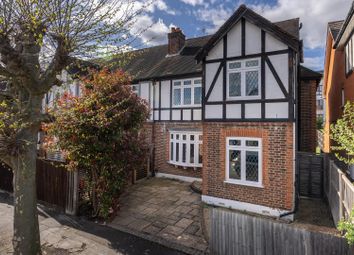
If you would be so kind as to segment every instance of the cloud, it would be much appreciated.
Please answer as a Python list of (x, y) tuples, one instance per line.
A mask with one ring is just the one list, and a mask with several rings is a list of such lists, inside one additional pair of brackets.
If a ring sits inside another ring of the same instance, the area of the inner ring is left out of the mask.
[(194, 13), (200, 21), (202, 21), (210, 23), (210, 26), (204, 30), (206, 33), (211, 34), (215, 32), (232, 14), (232, 10), (223, 6), (218, 6), (220, 7), (205, 8), (197, 10)]
[(303, 65), (313, 70), (320, 71), (324, 70), (323, 69), (324, 58), (322, 57), (306, 57), (305, 56)]
[(204, 0), (179, 0), (185, 3), (186, 4), (193, 5), (191, 6), (202, 5), (204, 2)]
[(168, 26), (164, 23), (162, 19), (158, 19), (156, 23), (151, 16), (147, 15), (141, 15), (137, 20), (132, 29), (132, 33), (135, 34), (140, 32), (138, 31), (143, 31), (143, 32), (139, 34), (140, 39), (142, 40), (143, 44), (149, 46), (153, 46), (162, 44), (166, 43), (167, 39), (167, 35), (170, 30), (170, 26), (171, 27), (175, 25), (171, 24)]
[(300, 32), (306, 48), (314, 49), (318, 47), (324, 47), (327, 24), (330, 21), (340, 20), (345, 18), (350, 7), (352, 1), (344, 0), (320, 0), (322, 1), (314, 0), (278, 0), (276, 5), (271, 6), (266, 4), (250, 5), (251, 8), (271, 21), (278, 21), (296, 17), (300, 17), (300, 22), (303, 22), (303, 27)]

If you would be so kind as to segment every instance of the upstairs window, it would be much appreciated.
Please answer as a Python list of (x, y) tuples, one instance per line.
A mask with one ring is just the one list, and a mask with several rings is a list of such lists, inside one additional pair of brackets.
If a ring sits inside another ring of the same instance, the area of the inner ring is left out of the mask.
[(194, 132), (190, 131), (188, 132), (174, 131), (170, 131), (170, 163), (176, 165), (187, 167), (202, 167), (202, 132)]
[(173, 81), (173, 106), (179, 106), (184, 107), (201, 105), (201, 99), (202, 93), (201, 89), (202, 81), (200, 78), (195, 78), (197, 79), (193, 79), (177, 80)]
[(255, 59), (251, 59), (227, 62), (227, 95), (229, 99), (256, 99), (260, 98), (260, 77), (261, 73), (260, 66), (260, 59), (259, 58)]
[(245, 185), (256, 186), (262, 186), (262, 153), (261, 149), (262, 147), (261, 143), (262, 143), (261, 139), (257, 138), (233, 137), (228, 137), (226, 140), (226, 182)]
[(347, 43), (345, 47), (345, 58), (346, 64), (345, 62), (346, 70), (346, 74), (348, 74), (352, 72), (354, 68), (354, 40), (352, 36), (351, 38)]

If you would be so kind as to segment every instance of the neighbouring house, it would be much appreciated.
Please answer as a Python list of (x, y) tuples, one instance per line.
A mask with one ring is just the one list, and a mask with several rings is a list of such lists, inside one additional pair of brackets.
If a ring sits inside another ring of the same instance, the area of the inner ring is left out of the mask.
[[(322, 75), (299, 65), (302, 61), (302, 43), (299, 37), (300, 24), (297, 18), (279, 22), (270, 22), (242, 4), (214, 35), (187, 39), (180, 28), (172, 28), (168, 36), (168, 44), (137, 50), (129, 53), (128, 61), (121, 61), (122, 53), (108, 62), (111, 68), (121, 68), (121, 62), (126, 63), (122, 68), (133, 76), (133, 91), (148, 102), (151, 109), (151, 115), (145, 126), (151, 146), (150, 171), (157, 176), (177, 179), (185, 181), (202, 181), (202, 200), (206, 203), (276, 217), (288, 215), (291, 219), (296, 201), (296, 180), (297, 150), (314, 151), (316, 138), (316, 90)], [(148, 174), (146, 170), (137, 173), (140, 179)]]
[(328, 23), (325, 60), (324, 78), (324, 82), (323, 94), (325, 98), (326, 112), (324, 130), (324, 152), (330, 153), (333, 143), (330, 138), (330, 125), (334, 123), (341, 117), (345, 103), (354, 100), (354, 74), (353, 76), (354, 62), (354, 6), (353, 4), (345, 20), (343, 21), (337, 21)]

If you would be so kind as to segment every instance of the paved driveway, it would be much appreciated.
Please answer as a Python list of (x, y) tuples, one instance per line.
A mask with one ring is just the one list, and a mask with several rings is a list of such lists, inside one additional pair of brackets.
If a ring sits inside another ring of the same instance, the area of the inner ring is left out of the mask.
[(131, 186), (121, 198), (121, 207), (116, 218), (110, 225), (115, 228), (132, 233), (158, 243), (193, 254), (203, 254), (207, 249), (207, 243), (204, 239), (201, 223), (202, 219), (202, 205), (200, 195), (195, 193), (190, 189), (189, 184), (184, 182), (160, 178), (152, 178)]

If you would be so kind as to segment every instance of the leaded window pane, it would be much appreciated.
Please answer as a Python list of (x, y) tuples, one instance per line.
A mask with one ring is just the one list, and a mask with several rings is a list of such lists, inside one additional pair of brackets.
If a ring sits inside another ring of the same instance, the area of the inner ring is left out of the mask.
[(191, 103), (191, 88), (184, 88), (184, 105), (190, 105)]
[(258, 141), (253, 141), (247, 140), (246, 142), (246, 146), (253, 147), (258, 147)]
[(174, 84), (174, 86), (180, 86), (181, 85), (181, 81), (175, 81)]
[(194, 80), (194, 84), (201, 84), (202, 82), (202, 80), (200, 79), (196, 79), (198, 80)]
[(253, 96), (258, 95), (258, 71), (247, 71), (246, 74), (246, 96)]
[(192, 81), (191, 80), (187, 80), (182, 83), (185, 85), (191, 85), (192, 83)]
[(237, 96), (241, 96), (241, 73), (237, 72), (238, 73), (230, 73), (229, 76), (229, 95), (230, 97)]
[(246, 61), (246, 67), (257, 67), (259, 65), (259, 61), (257, 60), (248, 60), (250, 61)]
[(241, 140), (237, 140), (231, 139), (233, 140), (229, 140), (229, 145), (234, 146), (241, 146)]
[(202, 146), (200, 143), (199, 148), (199, 164), (202, 164), (203, 156)]
[(181, 103), (181, 89), (174, 89), (174, 105), (180, 105)]
[(232, 62), (234, 63), (229, 63), (229, 69), (234, 69), (241, 68), (241, 62)]
[(195, 87), (194, 90), (194, 104), (201, 104), (201, 91), (202, 91), (201, 87)]
[(237, 150), (229, 150), (229, 178), (232, 179), (236, 179), (240, 180), (241, 178), (241, 151)]
[(259, 178), (258, 174), (259, 162), (259, 157), (258, 152), (254, 151), (246, 151), (246, 179), (247, 181), (251, 181), (258, 182), (258, 178)]

